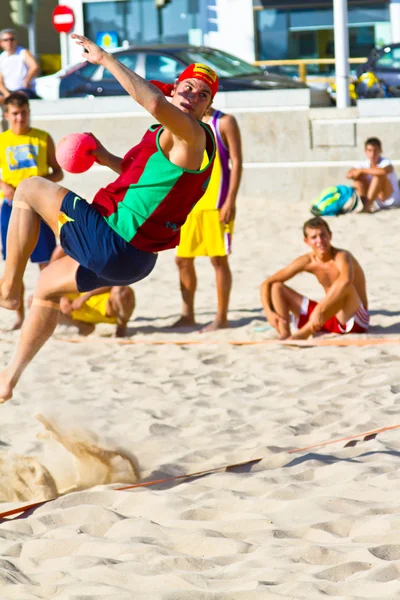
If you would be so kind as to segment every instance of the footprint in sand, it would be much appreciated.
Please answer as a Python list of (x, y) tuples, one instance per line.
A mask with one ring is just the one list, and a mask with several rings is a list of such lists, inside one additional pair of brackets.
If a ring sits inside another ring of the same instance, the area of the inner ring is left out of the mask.
[(383, 545), (378, 547), (368, 548), (369, 552), (378, 558), (382, 560), (389, 561), (395, 561), (400, 559), (400, 545)]
[(368, 570), (372, 567), (369, 563), (359, 562), (349, 562), (327, 569), (315, 574), (315, 578), (322, 579), (334, 582), (340, 582), (350, 577), (356, 573)]

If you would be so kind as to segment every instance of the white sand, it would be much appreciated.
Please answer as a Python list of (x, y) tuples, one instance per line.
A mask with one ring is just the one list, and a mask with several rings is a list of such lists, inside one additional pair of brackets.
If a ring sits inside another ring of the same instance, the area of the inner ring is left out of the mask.
[[(166, 328), (179, 315), (180, 299), (172, 252), (162, 254), (153, 275), (136, 286), (137, 308), (131, 327), (137, 339), (155, 340), (190, 339), (219, 343), (188, 346), (116, 345), (98, 334), (112, 331), (104, 327), (82, 344), (72, 345), (61, 339), (74, 334), (62, 327), (27, 369), (11, 401), (1, 407), (0, 451), (3, 509), (15, 506), (16, 488), (6, 483), (19, 472), (21, 494), (40, 496), (47, 476), (60, 488), (104, 484), (61, 496), (20, 519), (0, 523), (0, 586), (3, 599), (212, 600), (314, 599), (327, 596), (334, 599), (396, 599), (400, 593), (399, 473), (400, 431), (395, 430), (347, 448), (341, 443), (291, 455), (286, 450), (400, 423), (400, 346), (296, 349), (278, 346), (229, 346), (226, 341), (271, 338), (260, 311), (259, 286), (263, 278), (303, 251), (301, 224), (310, 214), (294, 203), (269, 205), (260, 199), (241, 199), (231, 263), (234, 275), (230, 330), (209, 334), (169, 332)], [(336, 244), (352, 250), (366, 270), (372, 314), (371, 336), (400, 336), (400, 302), (398, 232), (400, 211), (329, 219)], [(189, 481), (127, 491), (113, 491), (114, 473), (128, 481), (136, 478), (127, 463), (119, 462), (112, 472), (96, 463), (74, 462), (69, 453), (35, 436), (44, 431), (34, 414), (54, 415), (65, 432), (78, 426), (97, 435), (97, 445), (137, 456), (143, 481), (206, 469), (259, 457), (265, 458), (253, 467), (221, 472)], [(212, 270), (206, 259), (198, 260), (198, 319), (201, 324), (211, 320), (216, 302)], [(294, 286), (318, 299), (322, 294), (310, 276), (300, 276)], [(0, 333), (3, 366), (8, 360), (18, 334)], [(0, 327), (6, 327), (14, 318), (6, 311), (0, 311)], [(30, 265), (25, 281), (31, 290), (37, 273)], [(24, 456), (31, 457), (31, 471), (17, 471)]]

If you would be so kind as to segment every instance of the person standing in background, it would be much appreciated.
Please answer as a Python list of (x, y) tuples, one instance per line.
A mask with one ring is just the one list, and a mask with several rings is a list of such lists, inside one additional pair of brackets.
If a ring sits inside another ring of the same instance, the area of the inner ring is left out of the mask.
[[(6, 260), (6, 242), (15, 191), (20, 182), (33, 176), (40, 175), (51, 181), (57, 182), (62, 180), (63, 173), (56, 159), (54, 142), (47, 132), (31, 127), (29, 101), (25, 93), (21, 92), (14, 92), (6, 98), (4, 106), (4, 116), (9, 126), (8, 130), (0, 134), (0, 191), (4, 197), (0, 215), (0, 225), (3, 259)], [(38, 264), (41, 271), (49, 262), (56, 245), (55, 235), (45, 222), (41, 220), (38, 240), (31, 256), (31, 261)], [(16, 311), (17, 319), (12, 329), (19, 329), (22, 325), (24, 318), (24, 305), (23, 296), (20, 305)]]
[(201, 330), (205, 332), (228, 327), (228, 315), (229, 300), (232, 284), (232, 276), (227, 258), (231, 252), (232, 239), (236, 209), (236, 200), (242, 173), (242, 153), (240, 132), (236, 119), (232, 116), (210, 107), (203, 119), (213, 130), (217, 144), (217, 152), (209, 185), (205, 194), (190, 213), (181, 231), (181, 239), (177, 250), (176, 263), (179, 269), (180, 285), (182, 297), (182, 315), (173, 327), (191, 326), (195, 324), (194, 301), (197, 283), (194, 259), (199, 256), (209, 256), (215, 270), (217, 294), (217, 313), (215, 319)]

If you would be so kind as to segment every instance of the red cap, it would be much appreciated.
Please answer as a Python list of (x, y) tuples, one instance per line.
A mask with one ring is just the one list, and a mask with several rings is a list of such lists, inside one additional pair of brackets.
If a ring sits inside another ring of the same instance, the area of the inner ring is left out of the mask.
[(204, 65), (201, 63), (193, 63), (186, 68), (178, 77), (178, 82), (187, 79), (199, 79), (208, 85), (208, 86), (210, 88), (213, 99), (218, 90), (218, 76), (215, 71), (206, 65)]
[[(218, 90), (218, 77), (214, 70), (206, 65), (199, 63), (193, 63), (186, 68), (180, 75), (177, 80), (177, 83), (187, 79), (192, 78), (198, 79), (204, 82), (211, 90), (213, 99)], [(171, 92), (174, 88), (174, 84), (166, 84), (155, 80), (151, 80), (151, 83), (161, 90), (165, 96), (171, 96)]]

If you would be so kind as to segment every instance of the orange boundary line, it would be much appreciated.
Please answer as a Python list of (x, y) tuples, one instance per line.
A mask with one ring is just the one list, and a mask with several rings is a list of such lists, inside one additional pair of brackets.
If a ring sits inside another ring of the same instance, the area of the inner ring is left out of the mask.
[(195, 340), (191, 339), (167, 340), (137, 339), (99, 338), (88, 339), (70, 338), (62, 338), (58, 337), (53, 339), (59, 342), (76, 343), (76, 344), (83, 343), (98, 342), (100, 339), (102, 343), (125, 345), (175, 345), (179, 346), (190, 345), (232, 345), (236, 346), (257, 345), (275, 345), (295, 347), (310, 347), (331, 346), (342, 347), (353, 346), (388, 345), (400, 345), (400, 338), (348, 338), (343, 336), (332, 338), (316, 338), (309, 340), (285, 340), (283, 341), (275, 339), (259, 340)]
[[(121, 491), (144, 487), (148, 487), (159, 484), (185, 479), (189, 479), (231, 469), (237, 467), (249, 465), (264, 460), (265, 456), (230, 465), (226, 465), (192, 473), (161, 479), (113, 488), (116, 491)], [(362, 438), (366, 441), (369, 436), (375, 436), (380, 433), (393, 430), (400, 428), (400, 424), (388, 426), (373, 430), (324, 442), (322, 442), (302, 447), (284, 451), (289, 454), (300, 452), (315, 448), (323, 447), (331, 444)], [(57, 499), (57, 497), (42, 501), (23, 505), (17, 508), (6, 511), (0, 513), (0, 519), (23, 513), (29, 510)]]

